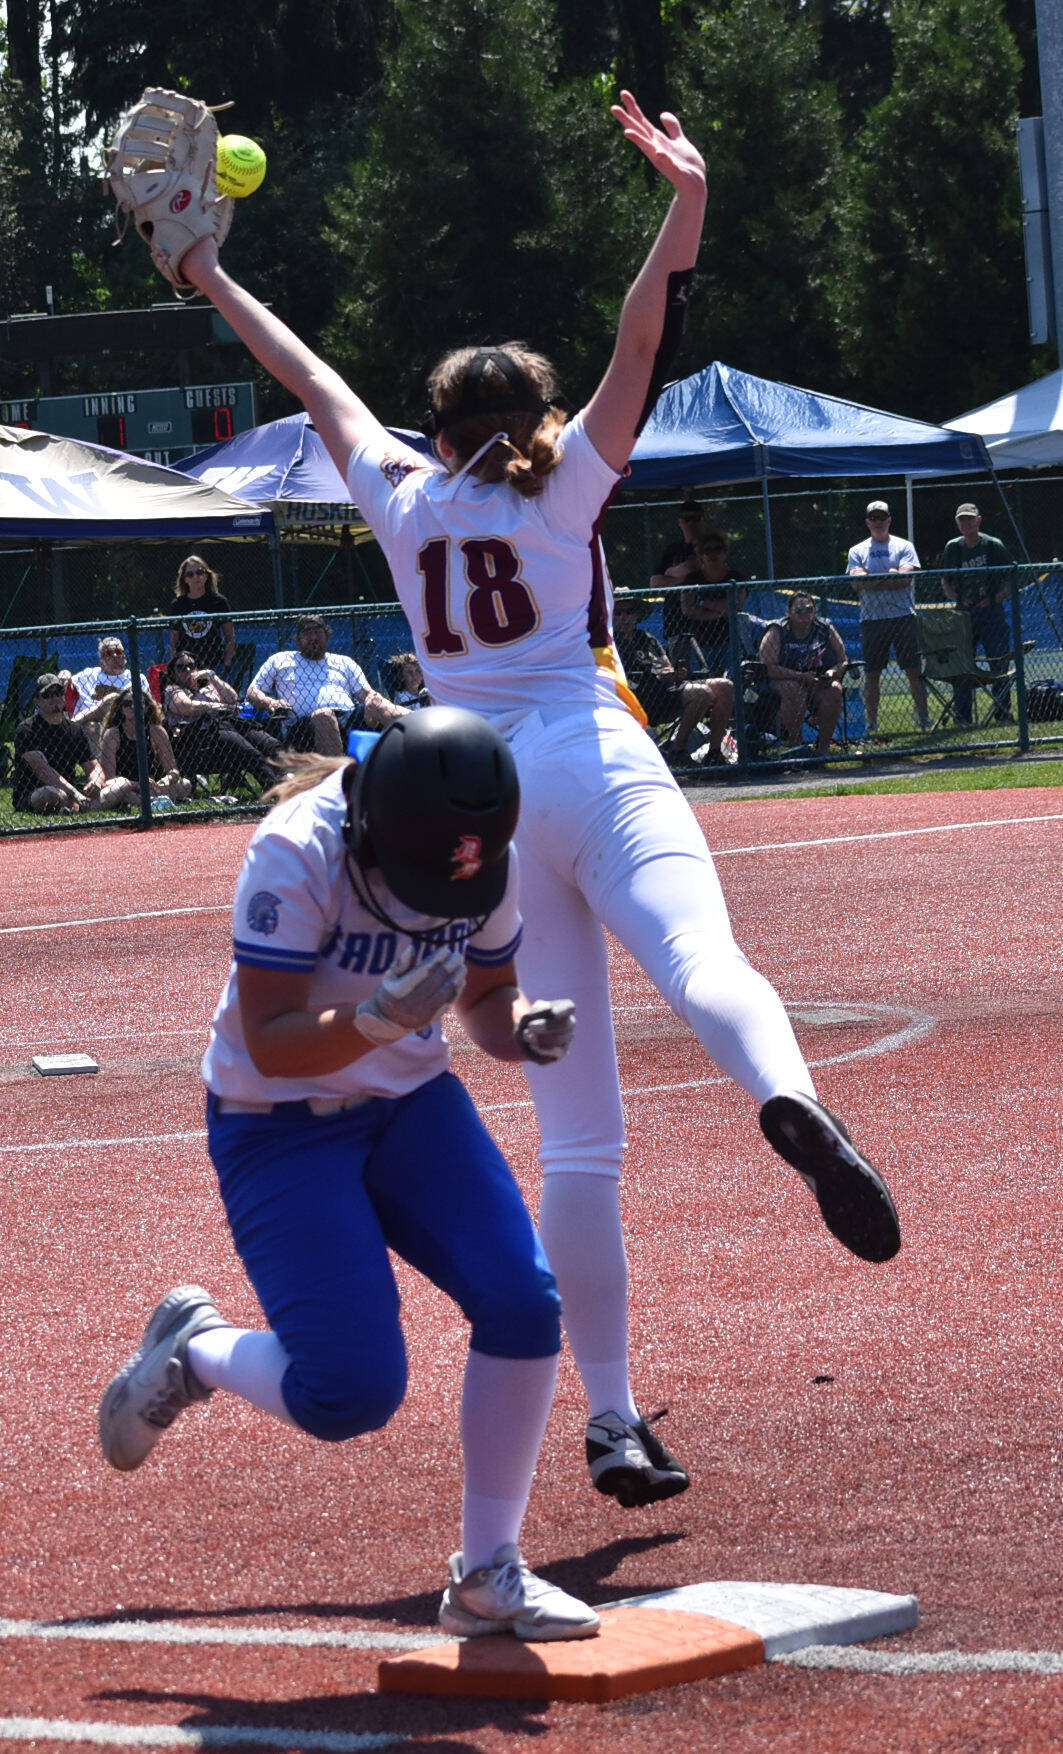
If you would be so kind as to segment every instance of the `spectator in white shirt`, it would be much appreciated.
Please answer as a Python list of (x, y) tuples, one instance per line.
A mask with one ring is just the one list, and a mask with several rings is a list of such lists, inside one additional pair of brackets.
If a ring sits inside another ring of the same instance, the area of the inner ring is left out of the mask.
[(859, 577), (860, 630), (865, 670), (864, 692), (867, 735), (877, 735), (881, 676), (892, 651), (906, 675), (920, 729), (929, 730), (927, 692), (922, 676), (913, 582), (909, 575), (921, 566), (913, 543), (891, 534), (891, 515), (887, 503), (876, 499), (867, 506), (866, 523), (870, 536), (848, 550), (847, 574)]
[[(121, 639), (117, 636), (105, 636), (98, 644), (99, 662), (72, 675), (65, 671), (60, 673), (62, 680), (70, 682), (78, 695), (70, 716), (87, 734), (94, 757), (99, 757), (103, 723), (109, 712), (114, 696), (132, 687), (132, 676)], [(140, 679), (142, 692), (146, 695), (149, 690), (147, 678), (142, 674)]]
[(354, 659), (327, 651), (331, 630), (321, 617), (309, 614), (301, 617), (296, 628), (298, 650), (279, 652), (264, 662), (247, 688), (247, 701), (257, 709), (273, 713), (294, 714), (286, 729), (285, 740), (289, 748), (336, 756), (344, 753), (343, 735), (352, 728), (380, 729), (408, 711), (375, 691)]

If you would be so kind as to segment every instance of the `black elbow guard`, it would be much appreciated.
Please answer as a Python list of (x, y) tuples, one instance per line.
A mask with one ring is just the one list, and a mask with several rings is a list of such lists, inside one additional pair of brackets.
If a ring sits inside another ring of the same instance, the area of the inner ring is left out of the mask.
[(653, 363), (646, 399), (636, 427), (636, 434), (641, 432), (651, 414), (681, 343), (694, 274), (693, 268), (670, 274), (667, 282), (665, 310), (660, 341)]

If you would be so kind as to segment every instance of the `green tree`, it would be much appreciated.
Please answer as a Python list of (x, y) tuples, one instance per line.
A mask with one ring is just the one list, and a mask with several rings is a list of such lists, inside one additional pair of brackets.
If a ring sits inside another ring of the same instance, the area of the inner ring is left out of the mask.
[(345, 284), (328, 339), (337, 361), (385, 418), (410, 422), (423, 408), (425, 371), (448, 345), (521, 337), (556, 358), (571, 396), (582, 395), (605, 365), (613, 320), (641, 223), (635, 210), (633, 156), (613, 127), (599, 82), (554, 82), (558, 55), (550, 12), (525, 0), (402, 0), (397, 45), (387, 65), (387, 85), (365, 156), (333, 199), (335, 245), (343, 259)]
[(838, 366), (826, 282), (833, 270), (836, 238), (831, 210), (840, 163), (840, 127), (836, 97), (818, 73), (816, 31), (806, 16), (793, 14), (783, 0), (733, 0), (699, 9), (693, 21), (678, 14), (668, 42), (674, 107), (706, 157), (709, 199), (696, 288), (688, 324), (688, 349), (698, 367), (716, 358), (755, 373), (824, 388), (837, 378)]
[(0, 80), (0, 313), (21, 307), (24, 288), (22, 269), (26, 258), (27, 243), (21, 217), (19, 197), (25, 173), (19, 157), (20, 138), (13, 119), (10, 88), (6, 80)]
[[(276, 114), (299, 122), (309, 109), (360, 100), (379, 79), (378, 45), (387, 41), (392, 19), (391, 0), (263, 0), (253, 9), (182, 0), (164, 8), (145, 0), (55, 0), (63, 47), (69, 61), (69, 92), (84, 111), (89, 135), (110, 131), (144, 86), (155, 85), (188, 91), (212, 104), (232, 100), (235, 108), (221, 118), (232, 130), (258, 137)], [(32, 0), (7, 0), (24, 6)]]
[(839, 273), (834, 288), (850, 387), (862, 398), (941, 422), (1023, 380), (1030, 368), (1014, 132), (1020, 62), (1000, 0), (895, 0), (892, 9), (895, 73), (891, 94), (874, 109), (854, 145), (838, 217), (842, 232)]

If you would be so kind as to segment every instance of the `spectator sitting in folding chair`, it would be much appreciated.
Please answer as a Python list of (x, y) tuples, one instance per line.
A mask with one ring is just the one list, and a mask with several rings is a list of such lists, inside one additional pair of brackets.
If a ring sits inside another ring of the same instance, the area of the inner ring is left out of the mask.
[[(132, 678), (123, 644), (119, 636), (105, 636), (98, 644), (98, 663), (71, 675), (69, 671), (60, 671), (60, 678), (64, 683), (69, 682), (77, 696), (71, 715), (73, 721), (86, 733), (93, 755), (99, 757), (103, 724), (113, 703), (113, 697), (132, 686)], [(145, 675), (140, 678), (143, 693), (148, 694), (149, 684)]]
[(226, 785), (240, 785), (248, 775), (264, 790), (277, 783), (279, 769), (273, 764), (282, 746), (267, 730), (238, 715), (236, 690), (212, 671), (197, 668), (189, 652), (179, 652), (172, 662), (164, 695), (166, 724), (171, 733), (178, 766), (188, 779), (218, 773)]
[(760, 659), (767, 677), (778, 693), (780, 704), (780, 728), (784, 742), (792, 748), (803, 748), (803, 728), (806, 716), (813, 716), (818, 735), (816, 754), (828, 753), (843, 704), (842, 681), (850, 665), (843, 641), (832, 623), (817, 616), (815, 598), (801, 591), (791, 596), (785, 618), (769, 624), (760, 648)]
[(391, 702), (373, 688), (359, 665), (352, 658), (327, 652), (331, 630), (321, 616), (306, 614), (299, 619), (296, 630), (297, 650), (276, 653), (262, 665), (247, 688), (246, 700), (258, 710), (289, 716), (283, 739), (290, 749), (338, 756), (343, 754), (346, 731), (358, 728), (381, 729), (410, 709)]
[(630, 687), (646, 713), (652, 727), (676, 721), (670, 739), (660, 747), (668, 764), (684, 764), (690, 759), (689, 742), (703, 717), (709, 724), (709, 753), (705, 760), (711, 765), (724, 765), (721, 744), (729, 720), (730, 696), (719, 681), (691, 681), (685, 665), (674, 665), (663, 645), (639, 624), (650, 612), (649, 602), (621, 594), (616, 597), (613, 608), (614, 644)]
[(409, 708), (427, 707), (431, 702), (424, 680), (420, 662), (411, 650), (394, 655), (391, 661), (391, 676), (390, 697), (394, 703)]

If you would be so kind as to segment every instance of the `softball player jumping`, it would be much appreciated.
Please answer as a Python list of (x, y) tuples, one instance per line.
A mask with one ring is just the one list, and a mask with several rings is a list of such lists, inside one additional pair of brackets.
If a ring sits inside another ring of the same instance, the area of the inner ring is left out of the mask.
[(519, 969), (527, 991), (566, 992), (581, 1020), (572, 1052), (558, 1074), (529, 1073), (542, 1134), (543, 1193), (539, 1228), (561, 1292), (565, 1326), (588, 1396), (587, 1456), (594, 1485), (630, 1506), (682, 1492), (689, 1479), (635, 1407), (627, 1370), (627, 1269), (617, 1193), (624, 1138), (603, 923), (640, 963), (716, 1064), (756, 1100), (765, 1137), (807, 1182), (833, 1235), (865, 1260), (887, 1260), (901, 1243), (896, 1214), (883, 1182), (836, 1119), (820, 1105), (780, 999), (736, 946), (711, 857), (687, 803), (638, 721), (611, 643), (610, 600), (598, 526), (678, 346), (707, 194), (703, 161), (670, 113), (653, 126), (627, 91), (612, 112), (626, 135), (675, 190), (668, 214), (623, 307), (612, 360), (589, 404), (566, 425), (548, 362), (518, 343), (462, 350), (446, 356), (428, 380), (439, 467), (393, 438), (342, 380), (220, 269), (214, 240), (201, 241), (183, 258), (182, 272), (214, 303), (262, 364), (304, 403), (388, 558), (432, 698), (472, 709), (493, 721), (508, 739), (522, 780), (521, 899), (526, 928)]
[(438, 1018), (453, 1001), (472, 1040), (499, 1059), (559, 1060), (572, 1036), (570, 1004), (527, 1005), (511, 964), (521, 931), (509, 845), (519, 805), (514, 761), (498, 732), (472, 714), (438, 706), (405, 717), (371, 744), (364, 762), (309, 756), (251, 840), (234, 901), (234, 961), (204, 1059), (210, 1149), (235, 1242), (271, 1328), (265, 1332), (231, 1326), (201, 1287), (179, 1286), (156, 1307), (138, 1350), (104, 1391), (99, 1430), (106, 1460), (124, 1472), (138, 1467), (179, 1413), (221, 1388), (323, 1441), (337, 1442), (384, 1426), (404, 1398), (406, 1362), (389, 1247), (456, 1300), (472, 1326), (460, 1418), (465, 1470), (461, 1553), (453, 1555), (439, 1619), (447, 1630), (467, 1637), (508, 1631), (532, 1640), (580, 1638), (597, 1632), (595, 1611), (529, 1572), (516, 1543), (552, 1398), (560, 1340), (559, 1300), (553, 1278), (515, 1181), (449, 1064)]

